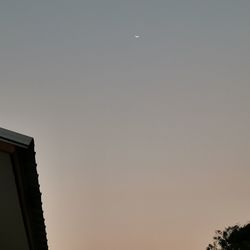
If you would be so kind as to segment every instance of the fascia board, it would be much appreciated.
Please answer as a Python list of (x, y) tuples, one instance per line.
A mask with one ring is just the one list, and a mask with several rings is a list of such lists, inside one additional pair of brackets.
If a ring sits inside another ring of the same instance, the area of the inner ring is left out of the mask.
[(32, 143), (33, 142), (33, 138), (28, 136), (17, 133), (3, 128), (0, 128), (0, 140), (4, 142), (10, 143), (16, 146), (24, 148), (28, 148)]

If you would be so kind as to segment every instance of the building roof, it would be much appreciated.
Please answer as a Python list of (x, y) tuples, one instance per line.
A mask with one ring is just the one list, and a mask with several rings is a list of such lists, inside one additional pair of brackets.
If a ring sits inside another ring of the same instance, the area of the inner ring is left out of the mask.
[[(24, 231), (26, 235), (28, 250), (48, 250), (46, 230), (42, 207), (40, 187), (38, 179), (37, 166), (35, 159), (34, 142), (34, 138), (0, 128), (0, 152), (3, 154), (8, 155), (13, 173), (13, 182), (16, 187), (17, 199), (16, 199), (19, 204), (18, 209), (19, 207), (22, 223), (23, 221)], [(17, 236), (13, 235), (13, 242)], [(4, 250), (13, 250), (11, 247)], [(17, 211), (9, 209), (10, 212)], [(1, 206), (0, 211), (1, 213)]]

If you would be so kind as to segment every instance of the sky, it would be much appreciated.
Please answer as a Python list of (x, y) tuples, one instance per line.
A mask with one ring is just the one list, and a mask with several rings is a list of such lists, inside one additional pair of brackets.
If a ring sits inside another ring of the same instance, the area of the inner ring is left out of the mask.
[(0, 5), (0, 127), (35, 137), (36, 156), (50, 250), (180, 250), (184, 249), (193, 250), (205, 249), (212, 240), (215, 230), (239, 223), (244, 224), (250, 221), (249, 179), (250, 173), (250, 19), (250, 0), (244, 0), (132, 0), (53, 0), (49, 1), (3, 0)]

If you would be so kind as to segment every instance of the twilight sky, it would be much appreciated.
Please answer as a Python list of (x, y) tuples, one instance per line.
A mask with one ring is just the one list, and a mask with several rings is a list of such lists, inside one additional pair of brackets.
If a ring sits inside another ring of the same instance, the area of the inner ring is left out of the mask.
[(50, 250), (203, 250), (211, 240), (215, 230), (237, 223), (247, 223), (250, 218), (249, 180), (250, 170), (250, 0), (126, 0), (53, 0), (49, 1), (3, 0), (0, 4), (0, 126), (35, 137), (39, 175)]

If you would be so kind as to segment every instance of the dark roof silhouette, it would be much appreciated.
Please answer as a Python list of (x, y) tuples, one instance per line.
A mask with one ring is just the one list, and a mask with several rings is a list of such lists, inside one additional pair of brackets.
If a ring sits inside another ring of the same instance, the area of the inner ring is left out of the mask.
[[(38, 175), (36, 167), (37, 165), (35, 160), (34, 139), (30, 137), (1, 128), (0, 129), (0, 152), (9, 155), (14, 175), (14, 182), (16, 186), (17, 194), (21, 212), (21, 215), (28, 243), (29, 250), (48, 250), (47, 238), (45, 224), (42, 207), (40, 187), (38, 180)], [(15, 234), (11, 240), (9, 241), (15, 241)]]

